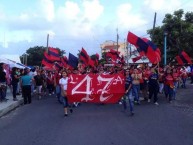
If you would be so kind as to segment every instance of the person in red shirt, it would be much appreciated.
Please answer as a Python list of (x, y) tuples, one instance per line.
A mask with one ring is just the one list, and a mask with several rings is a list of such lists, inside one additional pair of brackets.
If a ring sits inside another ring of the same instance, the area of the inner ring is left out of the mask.
[(173, 80), (174, 78), (174, 83), (173, 96), (174, 101), (176, 98), (176, 90), (178, 86), (179, 80), (179, 73), (178, 73), (176, 68), (173, 68), (172, 72)]
[(57, 95), (58, 102), (62, 104), (61, 94), (61, 90), (59, 82), (60, 78), (61, 80), (61, 75), (60, 71), (57, 71), (54, 75), (54, 82), (56, 97)]
[(49, 73), (48, 71), (47, 80), (47, 86), (49, 93), (49, 95), (54, 94), (54, 76), (51, 71)]
[(171, 70), (169, 67), (166, 71), (166, 72), (164, 76), (164, 90), (166, 98), (170, 97), (169, 98), (169, 102), (171, 103), (172, 102), (173, 92), (174, 85), (174, 81)]
[(148, 65), (146, 69), (144, 69), (142, 77), (143, 77), (144, 83), (144, 88), (142, 92), (145, 100), (148, 100), (148, 80), (151, 73), (151, 71), (149, 66)]
[(180, 71), (180, 75), (182, 80), (182, 86), (181, 84), (182, 88), (186, 88), (186, 81), (188, 77), (188, 74), (185, 68), (186, 67), (182, 67)]
[(159, 82), (159, 93), (162, 94), (163, 93), (164, 83), (164, 70), (162, 68), (159, 72), (159, 80), (158, 78)]

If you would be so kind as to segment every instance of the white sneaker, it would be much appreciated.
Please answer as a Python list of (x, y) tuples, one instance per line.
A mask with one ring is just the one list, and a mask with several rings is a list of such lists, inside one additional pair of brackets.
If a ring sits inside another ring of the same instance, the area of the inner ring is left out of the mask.
[(148, 99), (148, 103), (152, 102), (150, 101), (152, 100)]
[(153, 104), (158, 105), (160, 105), (156, 102)]

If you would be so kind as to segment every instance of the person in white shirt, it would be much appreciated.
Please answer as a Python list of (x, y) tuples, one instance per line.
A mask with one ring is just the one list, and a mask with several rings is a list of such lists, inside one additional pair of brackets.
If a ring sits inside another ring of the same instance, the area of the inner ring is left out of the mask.
[[(69, 105), (67, 97), (67, 85), (68, 81), (67, 72), (66, 71), (62, 71), (62, 77), (59, 81), (59, 82), (61, 89), (61, 95), (63, 98), (64, 113), (64, 116), (67, 117), (68, 115), (68, 109)], [(71, 114), (73, 111), (71, 108), (70, 110)]]

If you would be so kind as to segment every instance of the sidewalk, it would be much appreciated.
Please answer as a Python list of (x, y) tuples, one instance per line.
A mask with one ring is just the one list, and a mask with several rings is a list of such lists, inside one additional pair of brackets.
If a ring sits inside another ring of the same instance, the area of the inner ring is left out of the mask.
[(18, 107), (22, 104), (23, 104), (23, 99), (21, 95), (17, 95), (17, 97), (18, 101), (13, 101), (13, 99), (12, 92), (11, 94), (9, 87), (7, 91), (7, 97), (5, 98), (10, 99), (6, 101), (8, 102), (0, 102), (0, 117), (1, 117), (6, 114)]

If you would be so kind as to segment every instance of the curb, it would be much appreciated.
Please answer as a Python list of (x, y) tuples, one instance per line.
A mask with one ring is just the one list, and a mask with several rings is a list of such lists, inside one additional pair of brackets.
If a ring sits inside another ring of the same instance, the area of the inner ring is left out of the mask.
[(22, 104), (23, 104), (23, 99), (22, 99), (18, 100), (18, 101), (11, 104), (7, 107), (1, 110), (0, 111), (0, 118), (5, 115), (7, 114), (18, 107)]

